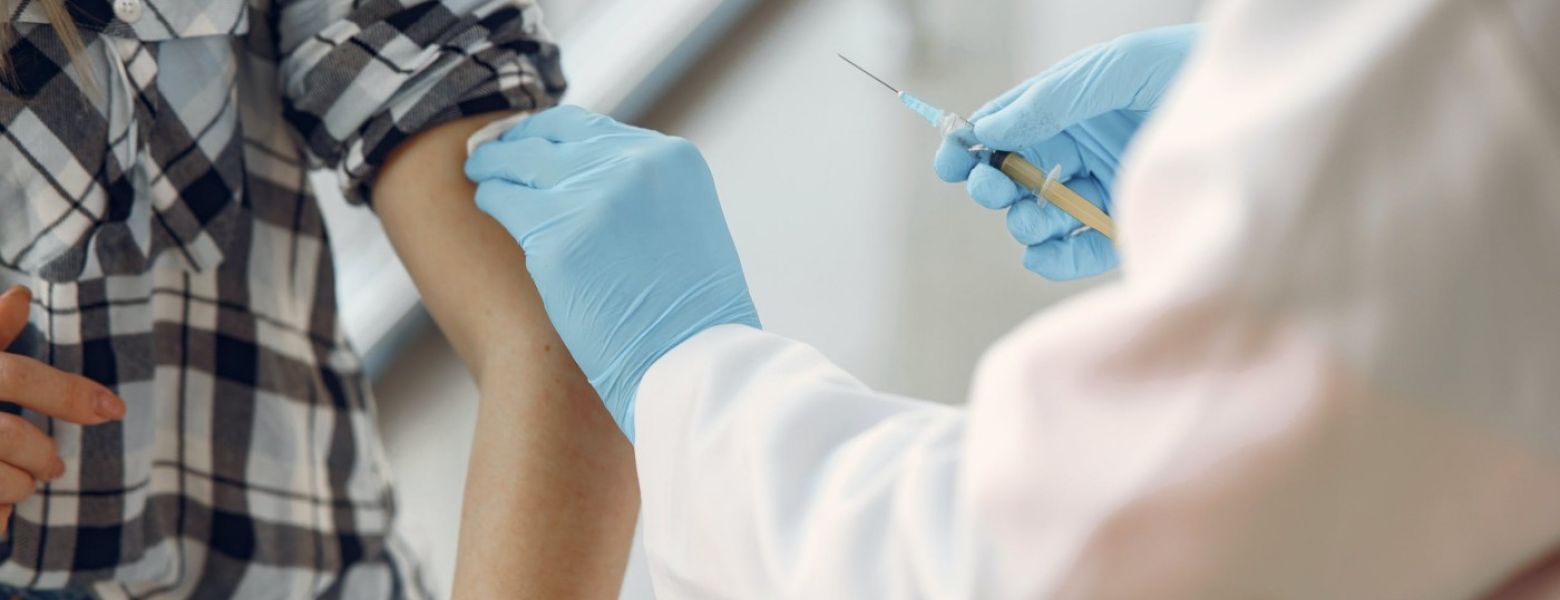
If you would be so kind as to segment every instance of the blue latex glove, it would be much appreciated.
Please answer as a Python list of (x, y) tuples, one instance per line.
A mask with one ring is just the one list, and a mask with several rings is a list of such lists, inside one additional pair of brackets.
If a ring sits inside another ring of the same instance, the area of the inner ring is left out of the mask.
[(698, 150), (688, 141), (633, 127), (570, 105), (532, 115), (492, 142), (479, 146), (466, 163), (466, 175), (478, 184), (477, 206), (505, 226), (521, 247), (552, 324), (624, 433), (634, 440), (634, 399), (643, 375), (657, 359), (700, 331), (721, 324), (760, 325), (706, 165)]
[[(1111, 215), (1111, 194), (1120, 160), (1146, 118), (1152, 113), (1168, 90), (1201, 30), (1198, 25), (1183, 25), (1138, 32), (1081, 51), (1000, 96), (971, 115), (974, 139), (992, 149), (1014, 151), (1047, 172), (1060, 164), (1059, 180)], [(939, 150), (935, 163), (936, 173), (947, 182), (968, 181), (968, 192), (978, 204), (993, 209), (1006, 209), (1009, 232), (1026, 247), (1024, 267), (1053, 280), (1076, 279), (1113, 269), (1119, 261), (1110, 240), (1092, 230), (1075, 237), (1070, 236), (1082, 223), (1049, 203), (1038, 201), (1034, 195), (967, 150), (967, 145), (950, 137)]]

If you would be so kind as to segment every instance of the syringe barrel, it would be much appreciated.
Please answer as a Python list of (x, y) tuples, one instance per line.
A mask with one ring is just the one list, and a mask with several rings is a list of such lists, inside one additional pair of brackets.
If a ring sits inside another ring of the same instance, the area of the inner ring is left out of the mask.
[(1099, 208), (1063, 184), (1052, 180), (1052, 176), (1016, 154), (1002, 151), (992, 153), (991, 164), (1017, 183), (1032, 190), (1039, 196), (1080, 221), (1084, 225), (1094, 229), (1114, 241), (1114, 221)]

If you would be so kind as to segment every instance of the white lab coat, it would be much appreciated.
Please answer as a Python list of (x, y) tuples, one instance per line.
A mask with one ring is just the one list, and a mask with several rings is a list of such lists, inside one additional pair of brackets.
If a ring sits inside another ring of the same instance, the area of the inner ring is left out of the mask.
[(736, 325), (707, 330), (666, 355), (646, 375), (637, 400), (637, 454), (646, 544), (656, 589), (665, 598), (1434, 598), (1560, 596), (1560, 74), (1560, 4), (1551, 0), (1236, 0), (1214, 8), (1202, 46), (1121, 176), (1118, 198), (1123, 280), (1036, 315), (992, 348), (978, 371), (967, 408), (947, 407), (873, 392), (802, 343)]

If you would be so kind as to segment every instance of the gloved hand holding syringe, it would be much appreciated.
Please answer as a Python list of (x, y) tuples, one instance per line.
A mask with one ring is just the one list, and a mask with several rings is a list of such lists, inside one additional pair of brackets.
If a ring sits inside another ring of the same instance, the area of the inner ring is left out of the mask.
[[(1075, 218), (1087, 228), (1095, 230), (1114, 241), (1114, 228), (1112, 219), (1098, 207), (1055, 179), (1061, 168), (1059, 163), (1048, 173), (1016, 154), (1005, 151), (994, 151), (978, 143), (971, 143), (969, 151), (985, 155), (989, 154), (989, 163), (1004, 173), (1015, 182), (1032, 190), (1039, 196)], [(972, 123), (956, 113), (942, 110), (908, 93), (894, 87), (842, 55), (837, 56), (895, 93), (903, 104), (920, 115), (937, 128), (944, 138), (971, 139)]]

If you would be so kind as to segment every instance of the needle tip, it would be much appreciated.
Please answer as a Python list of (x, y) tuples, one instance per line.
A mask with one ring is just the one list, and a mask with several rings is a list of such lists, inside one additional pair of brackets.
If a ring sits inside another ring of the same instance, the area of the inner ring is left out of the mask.
[(856, 63), (845, 57), (842, 53), (836, 52), (836, 56), (842, 60), (868, 76), (896, 94), (900, 94), (900, 90), (881, 79)]

